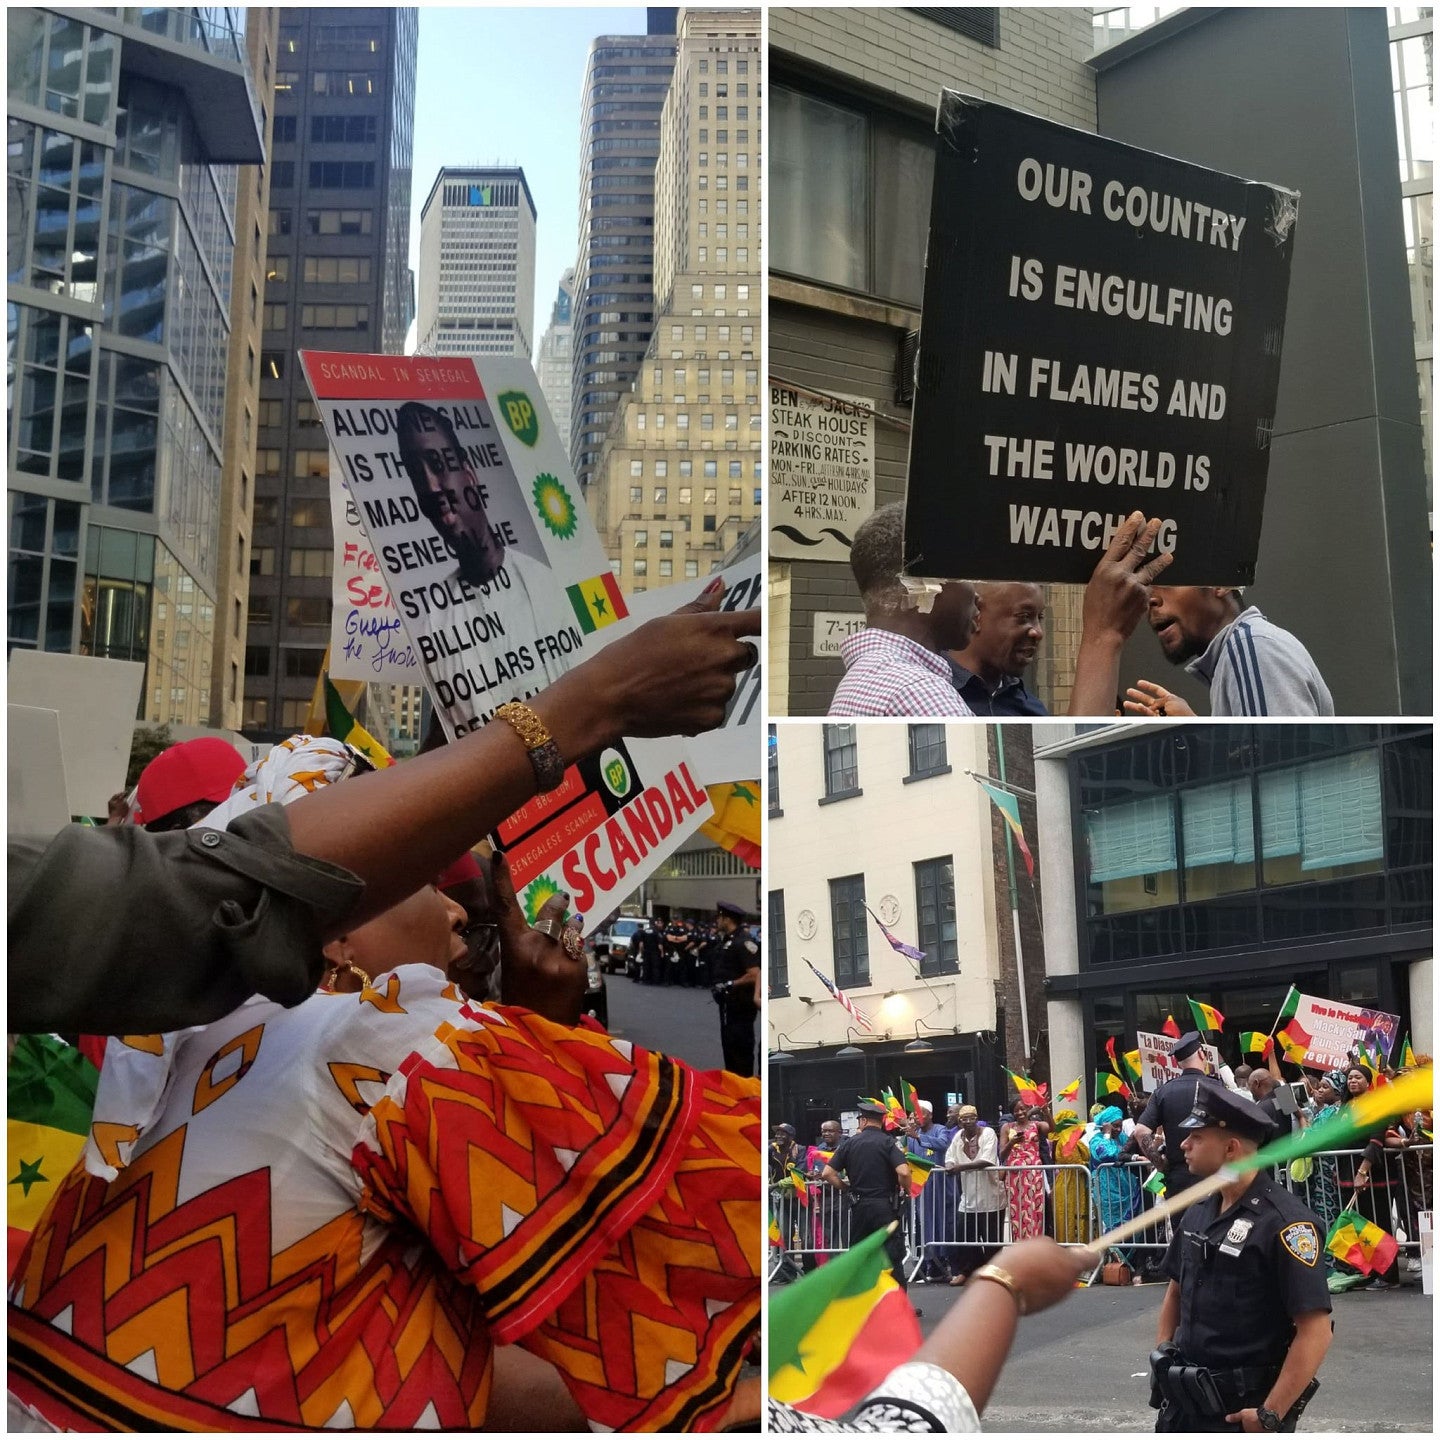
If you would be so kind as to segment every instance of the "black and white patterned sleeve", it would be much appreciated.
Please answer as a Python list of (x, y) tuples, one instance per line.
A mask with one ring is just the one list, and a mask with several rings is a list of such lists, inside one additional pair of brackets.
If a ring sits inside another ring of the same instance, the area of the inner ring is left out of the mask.
[(767, 1430), (772, 1433), (979, 1433), (981, 1423), (968, 1394), (957, 1379), (938, 1366), (923, 1362), (907, 1362), (894, 1370), (846, 1419), (833, 1420), (812, 1416), (774, 1400), (767, 1401)]

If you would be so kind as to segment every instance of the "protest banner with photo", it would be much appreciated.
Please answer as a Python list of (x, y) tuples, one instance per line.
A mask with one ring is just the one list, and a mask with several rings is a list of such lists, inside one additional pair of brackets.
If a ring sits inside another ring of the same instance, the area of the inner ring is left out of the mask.
[[(361, 528), (447, 735), (453, 738), (481, 726), (507, 701), (532, 697), (607, 640), (603, 632), (628, 614), (530, 365), (523, 357), (439, 358), (300, 352), (303, 366)], [(496, 831), (530, 918), (556, 888), (568, 891), (589, 932), (709, 816), (711, 807), (681, 741), (626, 741), (569, 769), (560, 788), (535, 798)]]
[(875, 418), (872, 402), (860, 396), (814, 394), (773, 380), (770, 385), (769, 554), (774, 558), (848, 562), (855, 529), (873, 513), (875, 502)]
[(1388, 1060), (1398, 1040), (1400, 1020), (1398, 1016), (1367, 1008), (1350, 1005), (1301, 993), (1298, 997), (1293, 1020), (1309, 1038), (1304, 1065), (1324, 1069), (1345, 1068), (1349, 1063), (1350, 1052), (1360, 1047), (1373, 1051), (1378, 1048)]
[(1157, 544), (1174, 555), (1166, 584), (1250, 584), (1255, 577), (1299, 197), (1287, 188), (1233, 177), (948, 90), (941, 97), (906, 502), (905, 569), (911, 577), (1084, 583), (1125, 515), (1137, 509), (1164, 522)]
[[(701, 785), (760, 778), (762, 665), (758, 663), (738, 675), (736, 689), (721, 727), (688, 740), (692, 772)], [(709, 575), (648, 591), (628, 598), (630, 618), (612, 629), (616, 639), (630, 627), (671, 613), (696, 599), (716, 576)], [(719, 608), (727, 612), (759, 608), (763, 590), (758, 553), (720, 572), (726, 586)]]
[[(1146, 1094), (1152, 1093), (1162, 1082), (1176, 1077), (1181, 1073), (1179, 1065), (1172, 1057), (1170, 1052), (1175, 1043), (1174, 1037), (1161, 1033), (1137, 1032), (1137, 1043), (1140, 1054), (1142, 1085)], [(1202, 1044), (1200, 1053), (1208, 1063), (1212, 1074), (1217, 1073), (1222, 1060), (1217, 1048), (1208, 1044)]]
[(407, 637), (385, 577), (360, 521), (358, 508), (345, 483), (343, 466), (332, 450), (329, 479), (333, 541), (333, 597), (329, 670), (331, 679), (417, 685), (421, 683), (419, 656)]

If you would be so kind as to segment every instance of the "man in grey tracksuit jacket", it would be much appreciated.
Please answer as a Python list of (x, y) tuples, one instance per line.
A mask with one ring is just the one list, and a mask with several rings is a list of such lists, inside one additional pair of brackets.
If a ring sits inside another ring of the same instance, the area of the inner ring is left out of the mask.
[[(1334, 716), (1333, 698), (1308, 651), (1294, 635), (1272, 623), (1254, 606), (1242, 609), (1241, 591), (1231, 587), (1153, 587), (1149, 599), (1149, 621), (1167, 658), (1204, 683), (1211, 693), (1211, 714), (1217, 717), (1252, 716)], [(1141, 680), (1129, 693), (1126, 710), (1133, 714), (1192, 715), (1184, 701), (1153, 682)]]

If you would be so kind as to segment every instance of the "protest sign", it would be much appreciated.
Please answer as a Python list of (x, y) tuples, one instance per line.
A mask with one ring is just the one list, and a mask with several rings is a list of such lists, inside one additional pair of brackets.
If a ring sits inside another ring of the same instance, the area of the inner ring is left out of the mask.
[(8, 702), (58, 713), (70, 816), (105, 817), (110, 797), (123, 788), (129, 763), (131, 739), (144, 682), (145, 666), (138, 662), (17, 649), (10, 656), (8, 671)]
[(782, 383), (770, 382), (769, 552), (773, 558), (848, 561), (855, 530), (873, 512), (875, 500), (874, 410), (871, 402), (861, 397), (813, 394)]
[(920, 578), (1085, 582), (1123, 518), (1136, 509), (1163, 521), (1157, 546), (1174, 554), (1166, 584), (1249, 584), (1255, 578), (1299, 196), (1282, 187), (1239, 179), (946, 90), (938, 110), (935, 172), (906, 502), (905, 573)]
[(52, 837), (71, 822), (68, 800), (58, 712), (11, 704), (7, 706), (7, 812), (10, 835)]
[[(758, 663), (737, 676), (737, 687), (721, 727), (687, 741), (694, 777), (703, 785), (759, 778), (762, 665)], [(716, 576), (709, 575), (648, 591), (627, 599), (631, 617), (612, 628), (617, 639), (630, 627), (670, 613), (697, 599)], [(727, 612), (760, 607), (762, 590), (758, 553), (720, 572), (726, 587), (719, 608)]]
[(1304, 1065), (1328, 1070), (1348, 1067), (1350, 1052), (1358, 1047), (1381, 1050), (1388, 1060), (1399, 1035), (1399, 1017), (1387, 1013), (1299, 993), (1294, 1020), (1309, 1039)]
[[(446, 733), (453, 738), (485, 724), (503, 703), (536, 695), (597, 648), (609, 628), (628, 614), (530, 365), (523, 357), (437, 358), (302, 352), (300, 357), (358, 521)], [(567, 890), (589, 931), (709, 817), (710, 805), (681, 741), (626, 741), (568, 769), (561, 787), (535, 799), (501, 825), (494, 839), (506, 852), (517, 891), (530, 919), (555, 889)]]
[[(1163, 1033), (1137, 1032), (1137, 1043), (1140, 1054), (1142, 1086), (1146, 1094), (1152, 1093), (1163, 1081), (1177, 1077), (1182, 1072), (1170, 1053), (1176, 1039)], [(1208, 1063), (1211, 1074), (1217, 1074), (1222, 1061), (1218, 1050), (1212, 1045), (1202, 1044), (1200, 1053)]]
[(329, 478), (333, 542), (333, 596), (329, 667), (330, 679), (419, 685), (419, 658), (413, 644), (409, 643), (382, 570), (359, 519), (359, 510), (344, 481), (344, 468), (332, 451)]

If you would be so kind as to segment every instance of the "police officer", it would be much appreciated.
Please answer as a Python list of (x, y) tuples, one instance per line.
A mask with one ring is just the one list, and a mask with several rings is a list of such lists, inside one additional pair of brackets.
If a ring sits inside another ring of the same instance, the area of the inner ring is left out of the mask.
[[(859, 1131), (841, 1140), (822, 1172), (822, 1180), (838, 1189), (848, 1188), (851, 1200), (851, 1245), (898, 1219), (901, 1194), (908, 1192), (910, 1173), (906, 1152), (898, 1139), (884, 1130), (885, 1107), (874, 1100), (862, 1100), (858, 1105)], [(905, 1244), (902, 1226), (897, 1228), (888, 1238), (885, 1246), (896, 1281), (903, 1290), (907, 1284), (904, 1272)]]
[[(1152, 1404), (1160, 1409), (1157, 1432), (1292, 1431), (1318, 1384), (1313, 1378), (1331, 1342), (1330, 1301), (1323, 1261), (1325, 1230), (1315, 1214), (1264, 1170), (1248, 1173), (1191, 1206), (1179, 1220), (1161, 1268), (1170, 1281), (1160, 1309), (1157, 1350), (1152, 1356)], [(1192, 1088), (1192, 1109), (1179, 1126), (1188, 1173), (1200, 1180), (1215, 1174), (1223, 1165), (1253, 1152), (1276, 1132), (1275, 1123), (1251, 1100), (1210, 1079), (1181, 1079)]]
[(665, 983), (665, 956), (663, 935), (659, 918), (651, 918), (650, 925), (639, 934), (642, 965), (642, 983), (648, 985), (659, 985)]
[[(1195, 1182), (1183, 1158), (1181, 1122), (1191, 1113), (1196, 1081), (1206, 1075), (1206, 1062), (1201, 1053), (1202, 1040), (1198, 1032), (1191, 1030), (1174, 1042), (1171, 1053), (1181, 1070), (1180, 1075), (1162, 1083), (1151, 1096), (1135, 1125), (1134, 1138), (1137, 1146), (1163, 1173), (1167, 1196), (1174, 1196)], [(1153, 1135), (1160, 1128), (1164, 1137), (1164, 1156), (1160, 1155)]]
[(679, 985), (689, 986), (692, 982), (684, 957), (685, 931), (682, 923), (678, 917), (673, 917), (666, 927), (664, 933), (664, 941), (666, 953), (666, 967), (672, 982)]
[(718, 939), (711, 949), (712, 975), (716, 978), (712, 993), (720, 1007), (722, 1051), (725, 1069), (740, 1076), (755, 1076), (755, 1041), (758, 1010), (759, 945), (740, 930), (747, 913), (731, 902), (721, 901), (717, 907), (716, 925)]

